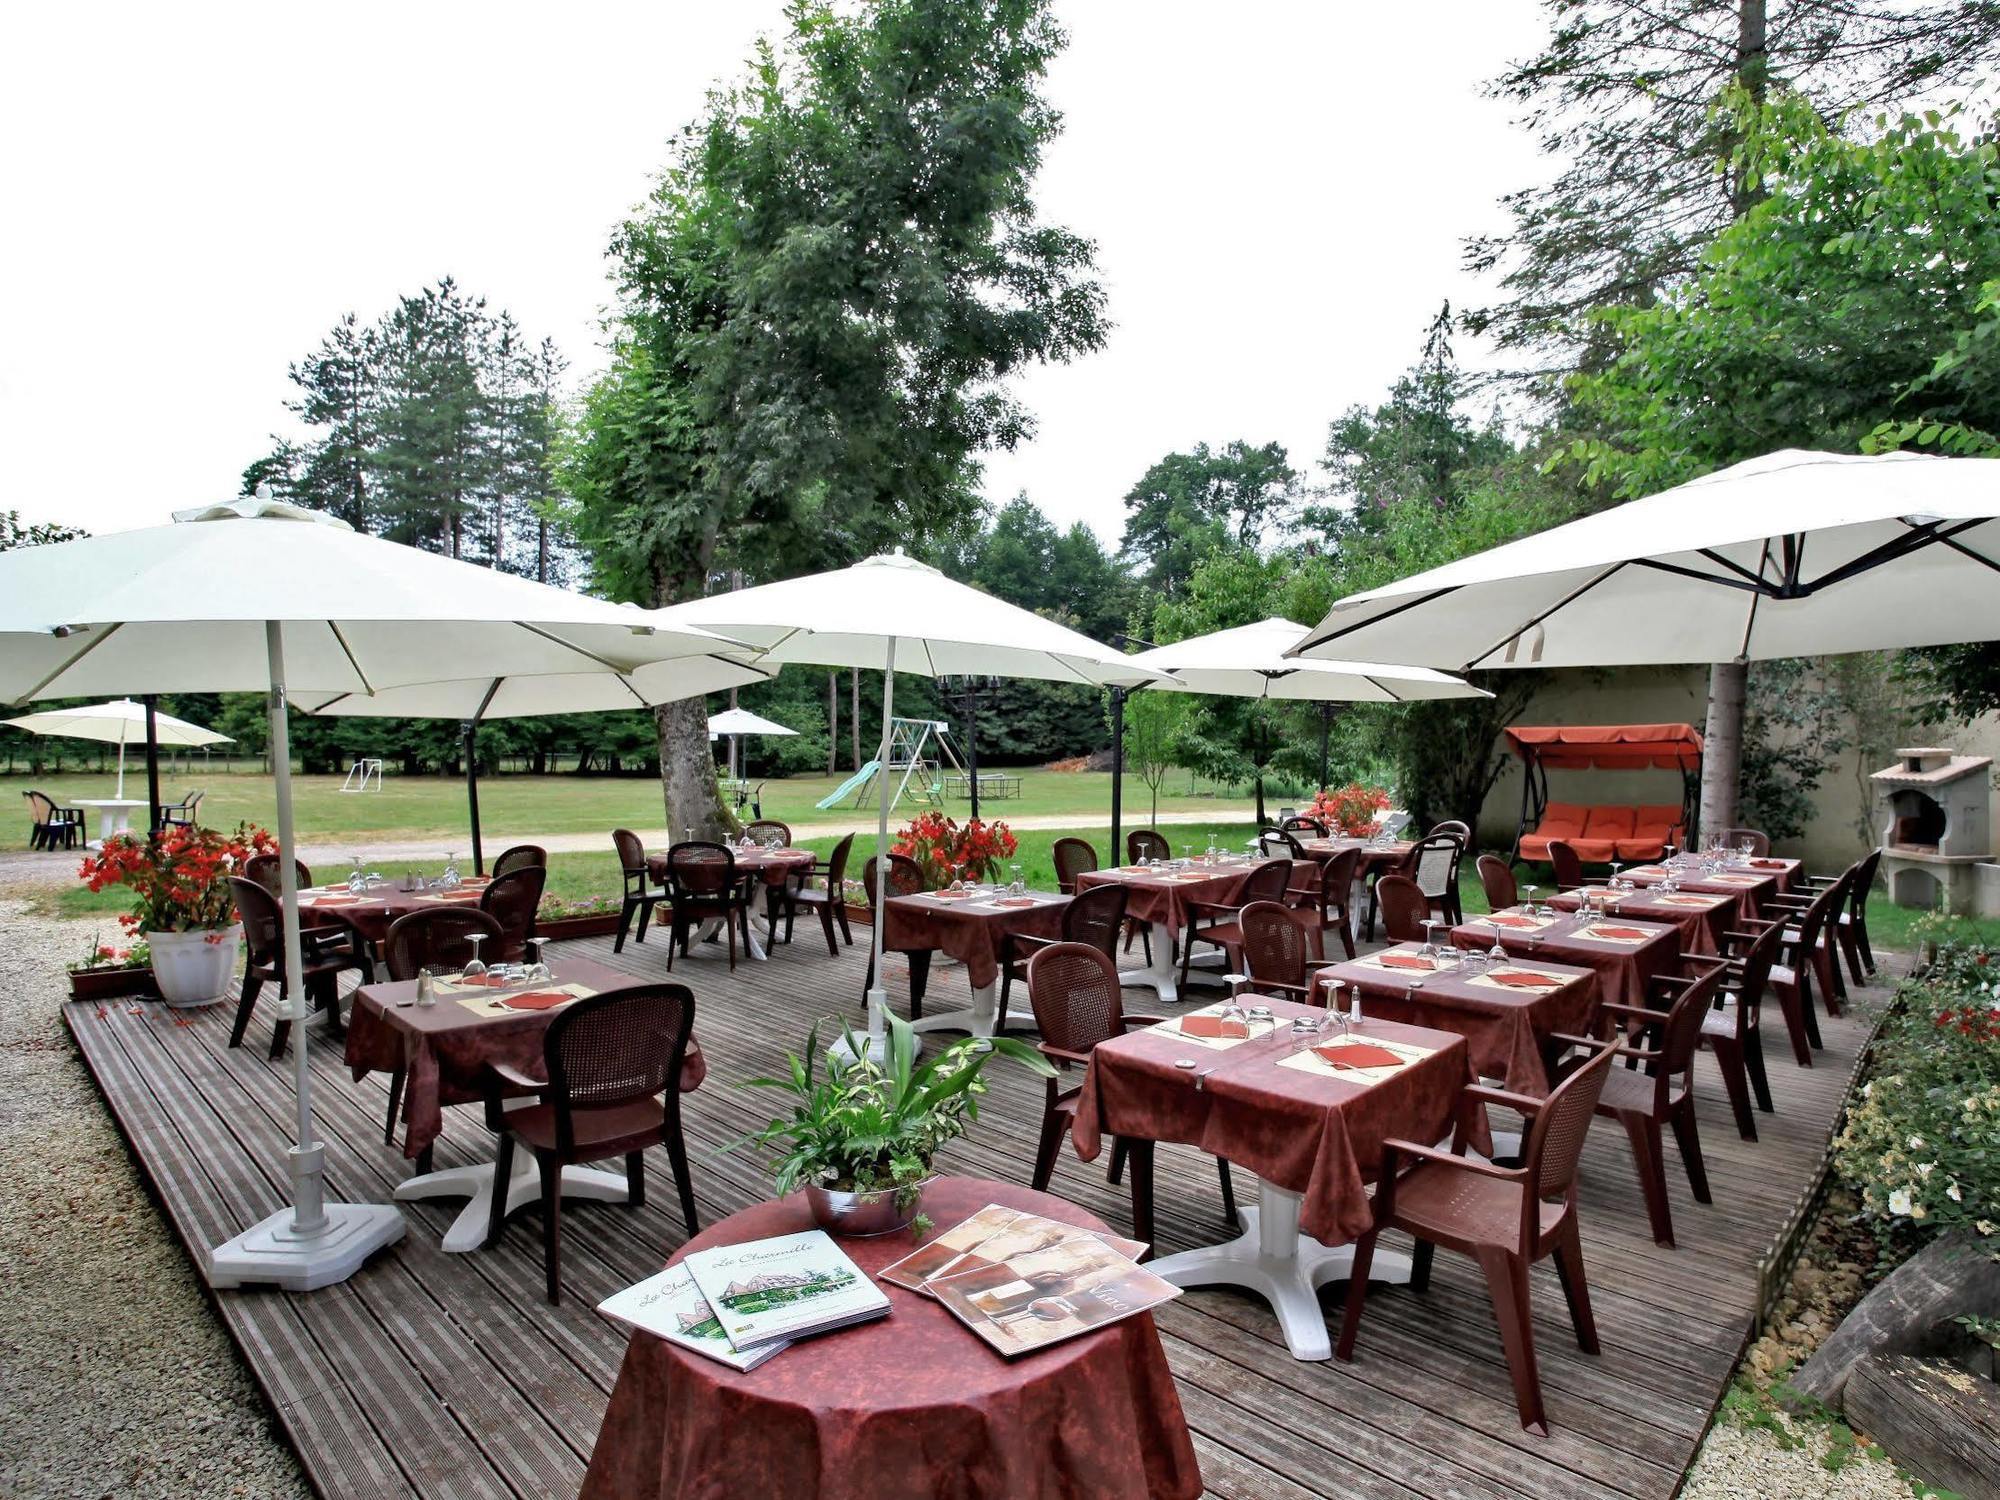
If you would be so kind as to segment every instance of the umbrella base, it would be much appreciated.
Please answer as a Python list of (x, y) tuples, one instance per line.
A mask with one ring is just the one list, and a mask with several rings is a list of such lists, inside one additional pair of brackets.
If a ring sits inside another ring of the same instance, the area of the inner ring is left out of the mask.
[(303, 1236), (294, 1229), (294, 1211), (287, 1207), (210, 1252), (209, 1284), (218, 1290), (253, 1284), (273, 1284), (287, 1291), (309, 1291), (340, 1282), (352, 1275), (374, 1252), (400, 1240), (406, 1228), (401, 1213), (390, 1205), (326, 1203), (326, 1222), (318, 1232)]

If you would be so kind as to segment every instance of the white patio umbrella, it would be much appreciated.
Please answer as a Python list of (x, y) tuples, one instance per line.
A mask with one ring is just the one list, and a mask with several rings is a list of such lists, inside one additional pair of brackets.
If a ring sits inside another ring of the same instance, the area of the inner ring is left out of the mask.
[(474, 872), (483, 874), (483, 837), (479, 808), (475, 737), (478, 725), (489, 720), (644, 708), (768, 680), (776, 671), (749, 665), (740, 650), (734, 655), (714, 653), (640, 665), (628, 673), (595, 672), (480, 677), (414, 685), (375, 693), (291, 693), (291, 705), (320, 716), (457, 719), (461, 722)]
[[(1328, 708), (1321, 720), (1320, 783), (1326, 782), (1332, 704), (1338, 702), (1392, 703), (1431, 699), (1482, 698), (1492, 695), (1454, 676), (1426, 668), (1344, 660), (1298, 660), (1284, 654), (1304, 638), (1307, 628), (1284, 618), (1269, 618), (1252, 624), (1220, 630), (1142, 651), (1132, 659), (1165, 673), (1174, 688), (1206, 695), (1316, 702)], [(1122, 734), (1114, 734), (1114, 779), (1122, 775)], [(1119, 833), (1114, 821), (1114, 855)]]
[[(1145, 684), (1160, 674), (1085, 636), (963, 584), (899, 552), (870, 558), (846, 568), (710, 596), (656, 612), (664, 622), (693, 623), (763, 649), (762, 664), (798, 663), (878, 669), (884, 674), (883, 729), (878, 761), (884, 772), (890, 755), (894, 673), (899, 670), (933, 677), (975, 675), (1011, 676), (1104, 686)], [(882, 1036), (887, 999), (881, 954), (882, 923), (871, 923), (875, 982), (868, 994), (870, 1036)], [(887, 855), (889, 845), (890, 777), (879, 773), (878, 854)], [(887, 860), (877, 862), (876, 910), (882, 910)]]
[(733, 707), (709, 718), (708, 729), (711, 740), (721, 735), (730, 736), (729, 772), (733, 779), (738, 773), (740, 738), (746, 734), (795, 737), (796, 731), (744, 709)]
[(1896, 453), (1869, 457), (1785, 449), (1338, 602), (1290, 654), (1303, 659), (1359, 656), (1453, 669), (1730, 662), (1953, 643), (2000, 637), (2000, 460)]
[[(287, 973), (284, 1015), (303, 1022), (286, 694), (383, 691), (480, 676), (626, 672), (679, 656), (708, 657), (728, 644), (696, 629), (354, 532), (337, 519), (259, 497), (176, 513), (176, 524), (0, 553), (0, 702), (128, 691), (268, 691)], [(323, 1148), (314, 1135), (305, 1026), (293, 1032), (298, 1144), (288, 1152), (293, 1204), (213, 1251), (209, 1279), (218, 1287), (265, 1280), (303, 1291), (344, 1279), (374, 1250), (401, 1237), (404, 1222), (394, 1206), (324, 1202)]]
[(191, 722), (152, 710), (150, 724), (148, 705), (126, 698), (86, 706), (46, 710), (0, 721), (7, 725), (39, 734), (73, 738), (118, 745), (117, 798), (124, 797), (125, 751), (128, 742), (189, 747), (232, 743), (230, 738)]

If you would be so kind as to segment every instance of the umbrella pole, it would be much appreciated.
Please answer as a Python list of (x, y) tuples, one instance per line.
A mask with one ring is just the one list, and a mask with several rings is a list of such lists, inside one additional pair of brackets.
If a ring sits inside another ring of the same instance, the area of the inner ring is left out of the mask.
[(157, 695), (147, 694), (144, 698), (147, 736), (146, 745), (146, 759), (149, 802), (149, 834), (156, 834), (160, 829), (160, 799), (157, 727)]
[(265, 627), (270, 680), (269, 721), (277, 823), (283, 948), (286, 977), (281, 1016), (293, 1022), (291, 1041), (296, 1102), (296, 1144), (288, 1151), (293, 1203), (212, 1251), (209, 1271), (211, 1286), (232, 1287), (254, 1282), (272, 1282), (291, 1290), (306, 1291), (345, 1280), (377, 1249), (399, 1240), (405, 1230), (400, 1212), (391, 1205), (325, 1203), (323, 1175), (324, 1149), (315, 1136), (310, 1097), (308, 1009), (302, 983), (303, 970), (281, 623), (268, 620)]
[(895, 637), (889, 638), (884, 670), (884, 699), (878, 782), (878, 838), (875, 863), (876, 881), (871, 927), (871, 939), (874, 981), (867, 995), (871, 1044), (880, 1043), (886, 1028), (887, 997), (883, 960), (883, 931), (886, 917), (887, 877), (889, 866), (889, 818), (891, 798), (888, 773), (893, 717), (893, 686), (895, 655)]
[(117, 779), (115, 797), (121, 800), (124, 798), (125, 753), (125, 741), (126, 727), (121, 721), (119, 728)]
[(497, 692), (500, 681), (497, 677), (490, 684), (473, 716), (462, 722), (462, 738), (466, 769), (470, 830), (475, 875), (483, 875), (483, 851), (476, 764), (476, 730)]
[(1124, 863), (1121, 855), (1122, 791), (1124, 714), (1127, 691), (1124, 687), (1112, 687), (1111, 694), (1113, 752), (1111, 794), (1109, 865), (1114, 868)]

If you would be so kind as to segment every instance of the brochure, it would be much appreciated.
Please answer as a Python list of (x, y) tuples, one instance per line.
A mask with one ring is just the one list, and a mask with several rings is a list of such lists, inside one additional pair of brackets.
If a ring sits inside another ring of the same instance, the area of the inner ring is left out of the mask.
[(942, 1233), (915, 1252), (876, 1273), (881, 1280), (929, 1295), (930, 1282), (941, 1276), (959, 1274), (1079, 1237), (1095, 1237), (1129, 1260), (1145, 1252), (1146, 1243), (1082, 1229), (1078, 1226), (997, 1205), (989, 1205)]
[(776, 1341), (795, 1339), (883, 1316), (891, 1310), (888, 1300), (822, 1230), (812, 1230), (688, 1254), (683, 1263), (716, 1315), (732, 1347), (740, 1353)]
[(1012, 1358), (1109, 1325), (1179, 1296), (1181, 1290), (1122, 1256), (1093, 1236), (1083, 1235), (1054, 1246), (932, 1282), (929, 1289), (941, 1303), (998, 1352)]
[(597, 1310), (616, 1321), (653, 1334), (742, 1371), (750, 1371), (788, 1346), (785, 1340), (770, 1342), (740, 1353), (733, 1349), (710, 1305), (683, 1266), (674, 1266), (619, 1292), (599, 1304)]

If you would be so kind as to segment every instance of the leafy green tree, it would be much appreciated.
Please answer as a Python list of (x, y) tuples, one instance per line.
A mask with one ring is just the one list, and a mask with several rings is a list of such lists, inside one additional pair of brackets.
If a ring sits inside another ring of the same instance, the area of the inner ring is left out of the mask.
[[(1100, 345), (1105, 330), (1089, 242), (1037, 219), (1029, 186), (1060, 120), (1039, 92), (1048, 63), (1065, 41), (1044, 0), (878, 0), (855, 8), (796, 4), (783, 50), (761, 42), (748, 78), (715, 94), (707, 117), (682, 134), (653, 198), (613, 239), (621, 301), (613, 368), (588, 399), (568, 472), (576, 519), (599, 579), (654, 604), (695, 596), (732, 561), (761, 579), (849, 560), (891, 539), (922, 541), (974, 512), (977, 454), (1020, 442), (1032, 425), (1003, 378), (1030, 362), (1067, 359)], [(715, 830), (729, 823), (714, 791), (701, 704), (682, 704), (657, 713), (663, 788), (673, 824)]]
[(1254, 548), (1269, 530), (1289, 520), (1300, 482), (1283, 446), (1275, 442), (1257, 446), (1238, 440), (1212, 451), (1206, 443), (1197, 444), (1190, 453), (1173, 453), (1154, 463), (1123, 499), (1127, 512), (1121, 551), (1147, 588), (1170, 593), (1182, 588), (1199, 560), (1223, 544)]
[(52, 522), (41, 523), (23, 522), (17, 509), (0, 510), (0, 552), (26, 547), (47, 545), (87, 537), (88, 531)]
[(1553, 181), (1503, 198), (1513, 223), (1506, 233), (1469, 242), (1467, 262), (1476, 272), (1500, 271), (1508, 299), (1473, 316), (1472, 326), (1545, 366), (1567, 369), (1595, 364), (1593, 310), (1610, 306), (1639, 306), (1697, 272), (1703, 248), (1744, 210), (1752, 194), (1744, 178), (1716, 170), (1733, 151), (1732, 118), (1711, 112), (1712, 102), (1731, 84), (1759, 95), (1768, 83), (1802, 93), (1827, 120), (1857, 108), (1900, 106), (1920, 94), (1941, 95), (1979, 83), (2000, 42), (2000, 6), (1982, 0), (1543, 0), (1552, 24), (1547, 45), (1494, 81), (1493, 93), (1515, 104), (1548, 156), (1565, 164)]
[[(1183, 763), (1184, 743), (1195, 702), (1190, 696), (1172, 691), (1144, 690), (1129, 694), (1124, 711), (1124, 764), (1128, 773), (1136, 776), (1150, 791), (1149, 825), (1157, 826), (1159, 793), (1169, 772)], [(1113, 851), (1114, 858), (1122, 858), (1120, 851)]]

